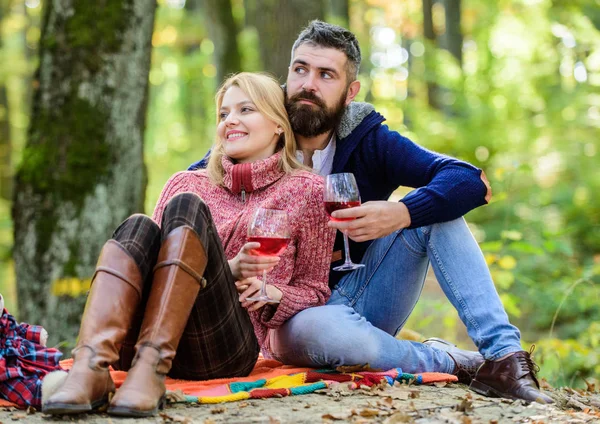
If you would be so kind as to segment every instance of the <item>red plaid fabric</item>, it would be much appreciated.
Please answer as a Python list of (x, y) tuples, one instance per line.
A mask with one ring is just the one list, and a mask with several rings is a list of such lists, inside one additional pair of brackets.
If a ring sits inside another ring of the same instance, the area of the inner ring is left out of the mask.
[(43, 377), (48, 373), (60, 369), (59, 360), (62, 355), (57, 349), (47, 348), (39, 344), (42, 330), (42, 326), (30, 325), (25, 323), (19, 324), (4, 308), (0, 321), (0, 396), (5, 399), (21, 407), (33, 406), (38, 409), (41, 405), (41, 389)]

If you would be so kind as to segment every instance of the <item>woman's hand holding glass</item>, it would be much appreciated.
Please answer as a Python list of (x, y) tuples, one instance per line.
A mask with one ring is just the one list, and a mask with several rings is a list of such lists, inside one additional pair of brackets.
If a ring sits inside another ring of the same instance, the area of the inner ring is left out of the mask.
[(236, 288), (239, 294), (240, 292), (239, 301), (241, 302), (241, 306), (248, 309), (248, 311), (254, 311), (259, 309), (268, 303), (280, 302), (283, 295), (282, 291), (270, 284), (266, 284), (265, 288), (267, 296), (273, 301), (271, 302), (246, 300), (247, 298), (259, 293), (262, 285), (262, 280), (255, 277), (251, 277), (243, 280), (236, 281)]
[(241, 280), (262, 275), (263, 271), (269, 272), (271, 270), (280, 262), (280, 256), (258, 256), (252, 252), (260, 247), (260, 243), (254, 242), (249, 242), (243, 245), (238, 254), (232, 259), (228, 261), (235, 280)]

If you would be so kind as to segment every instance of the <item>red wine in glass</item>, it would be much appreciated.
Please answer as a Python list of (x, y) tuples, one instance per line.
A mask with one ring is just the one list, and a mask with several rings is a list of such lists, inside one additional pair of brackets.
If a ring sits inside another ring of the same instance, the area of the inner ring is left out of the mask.
[(260, 247), (256, 249), (253, 249), (253, 253), (259, 256), (278, 256), (284, 251), (288, 244), (291, 238), (274, 237), (251, 236), (247, 238), (248, 242), (255, 242), (260, 243)]
[[(330, 215), (337, 210), (346, 209), (360, 206), (361, 202), (358, 187), (355, 179), (353, 173), (340, 173), (336, 174), (331, 174), (326, 177), (324, 196), (324, 203), (326, 211), (333, 221), (350, 221), (355, 218), (334, 218)], [(345, 271), (352, 270), (366, 266), (363, 264), (356, 264), (352, 262), (350, 257), (348, 236), (346, 232), (342, 232), (344, 237), (345, 263), (340, 266), (333, 268), (334, 271)]]
[[(250, 242), (257, 242), (261, 244), (259, 248), (254, 249), (254, 253), (261, 256), (278, 256), (284, 251), (290, 241), (291, 231), (287, 213), (282, 210), (262, 208), (258, 208), (248, 228), (247, 240)], [(273, 299), (268, 296), (266, 292), (266, 276), (267, 272), (263, 271), (261, 288), (259, 293), (251, 297), (246, 300), (261, 301), (269, 303), (279, 303), (279, 301)]]
[(360, 201), (325, 201), (324, 203), (327, 214), (330, 216), (331, 220), (340, 222), (349, 221), (353, 220), (355, 218), (335, 218), (331, 216), (334, 211), (339, 210), (360, 206)]

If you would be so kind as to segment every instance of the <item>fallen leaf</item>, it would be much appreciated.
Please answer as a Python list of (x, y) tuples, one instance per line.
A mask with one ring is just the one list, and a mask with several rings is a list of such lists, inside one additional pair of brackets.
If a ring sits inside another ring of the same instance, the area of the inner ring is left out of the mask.
[(32, 415), (36, 413), (37, 412), (36, 409), (31, 406), (29, 406), (26, 411), (26, 412), (28, 415)]
[(381, 400), (377, 402), (379, 403), (377, 404), (382, 404), (385, 406), (392, 407), (393, 405), (393, 398), (389, 396), (386, 397)]
[(303, 407), (306, 409), (310, 408), (312, 406), (309, 404), (307, 404)]
[(280, 420), (274, 417), (270, 416), (269, 417), (269, 424), (280, 424)]
[(12, 415), (11, 414), (11, 419), (14, 420), (18, 420), (22, 419), (27, 418), (27, 415), (23, 413), (17, 413)]
[(163, 420), (163, 422), (175, 423), (192, 424), (193, 420), (189, 417), (187, 417), (179, 415), (172, 415), (165, 413), (159, 413), (159, 415)]
[(365, 417), (374, 417), (379, 415), (380, 413), (381, 412), (375, 409), (364, 409), (359, 412), (359, 414), (360, 416)]
[(414, 390), (410, 390), (409, 395), (410, 398), (413, 399), (418, 398), (420, 397), (420, 393), (419, 390), (413, 389)]
[(249, 406), (251, 405), (247, 402), (241, 402), (238, 404), (239, 408), (244, 408)]
[(182, 390), (176, 390), (174, 391), (167, 391), (165, 396), (168, 403), (184, 402), (186, 400), (186, 396), (183, 392)]
[(397, 412), (386, 418), (386, 420), (382, 423), (387, 424), (394, 424), (405, 423), (414, 422), (414, 419), (409, 415), (403, 412)]
[(211, 414), (220, 414), (226, 412), (226, 408), (224, 407), (216, 407), (210, 410)]
[(456, 407), (456, 410), (460, 412), (468, 412), (472, 410), (473, 408), (472, 401), (472, 397), (467, 392), (467, 395), (462, 399), (460, 404)]
[(402, 387), (402, 386), (398, 387), (394, 387), (387, 391), (386, 395), (393, 398), (393, 399), (400, 400), (408, 400), (409, 398), (409, 392), (406, 388), (406, 386)]
[(344, 420), (352, 416), (352, 414), (350, 413), (329, 413), (321, 416), (323, 417), (321, 418), (325, 419), (337, 421), (338, 420)]
[(215, 424), (217, 423), (213, 420), (209, 418), (208, 418), (204, 420), (203, 424)]

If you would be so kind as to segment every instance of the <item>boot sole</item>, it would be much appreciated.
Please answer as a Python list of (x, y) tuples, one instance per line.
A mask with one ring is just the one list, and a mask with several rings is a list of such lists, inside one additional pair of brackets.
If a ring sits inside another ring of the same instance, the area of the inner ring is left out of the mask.
[(151, 410), (139, 410), (124, 406), (117, 406), (108, 408), (107, 413), (110, 415), (125, 417), (133, 417), (138, 418), (149, 417), (157, 415), (158, 411), (164, 409), (166, 401), (166, 397), (162, 396), (157, 406)]
[(71, 415), (91, 412), (102, 407), (103, 406), (108, 404), (108, 396), (106, 398), (93, 402), (89, 405), (83, 405), (63, 403), (55, 403), (43, 405), (42, 410), (43, 413), (53, 415)]

